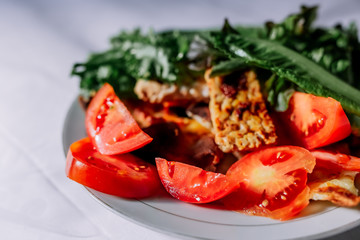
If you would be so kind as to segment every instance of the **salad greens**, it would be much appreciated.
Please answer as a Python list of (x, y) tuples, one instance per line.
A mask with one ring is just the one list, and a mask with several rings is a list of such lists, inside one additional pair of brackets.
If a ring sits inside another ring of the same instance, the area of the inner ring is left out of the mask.
[(155, 79), (164, 82), (180, 84), (195, 81), (199, 75), (198, 71), (189, 68), (190, 61), (186, 56), (193, 41), (195, 34), (191, 32), (170, 31), (157, 34), (151, 31), (146, 34), (142, 34), (140, 30), (137, 29), (131, 32), (122, 32), (111, 39), (111, 48), (104, 52), (92, 54), (86, 62), (75, 64), (72, 70), (72, 75), (79, 76), (81, 80), (80, 86), (83, 96), (88, 97), (101, 87), (103, 83), (108, 82), (114, 87), (116, 93), (124, 97), (133, 95), (133, 89), (137, 79)]
[[(290, 98), (294, 88), (320, 96), (330, 96), (341, 102), (344, 109), (351, 113), (360, 114), (360, 93), (347, 85), (349, 84), (360, 89), (360, 71), (356, 66), (360, 64), (360, 46), (355, 25), (351, 24), (348, 29), (344, 29), (339, 25), (331, 29), (311, 28), (316, 16), (317, 7), (302, 7), (301, 13), (289, 15), (282, 23), (277, 24), (270, 22), (266, 22), (266, 34), (260, 34), (254, 37), (228, 30), (217, 33), (212, 33), (210, 40), (218, 50), (226, 54), (230, 60), (214, 66), (212, 75), (219, 75), (236, 70), (238, 64), (253, 65), (260, 68), (269, 70), (277, 75), (277, 81), (269, 79), (272, 83), (266, 85), (268, 100), (279, 112), (287, 109), (287, 102)], [(232, 28), (226, 22), (227, 28)], [(287, 80), (295, 84), (286, 83)]]
[[(342, 103), (343, 108), (349, 112), (360, 115), (360, 92), (348, 84), (329, 72), (319, 65), (302, 55), (276, 42), (257, 38), (250, 38), (237, 34), (233, 34), (213, 33), (211, 41), (215, 47), (227, 55), (229, 59), (235, 60), (238, 59), (241, 63), (269, 70), (275, 74), (280, 78), (290, 81), (305, 91), (318, 96), (332, 97)], [(215, 66), (213, 74), (217, 74), (219, 67)], [(282, 81), (276, 81), (281, 84)]]
[(289, 15), (282, 23), (276, 24), (269, 22), (266, 24), (267, 32), (266, 38), (270, 40), (275, 41), (305, 56), (348, 83), (360, 88), (360, 81), (355, 82), (360, 76), (360, 69), (356, 68), (360, 61), (360, 47), (356, 27), (353, 22), (346, 30), (340, 25), (328, 29), (320, 28), (313, 28), (313, 23), (316, 17), (317, 7), (302, 7), (300, 14)]
[(231, 26), (226, 20), (223, 29), (209, 29), (194, 31), (168, 31), (156, 33), (151, 31), (145, 34), (138, 30), (130, 32), (123, 32), (111, 39), (111, 48), (105, 52), (92, 54), (86, 62), (74, 64), (72, 75), (80, 76), (80, 86), (83, 96), (90, 97), (103, 83), (108, 82), (113, 86), (117, 94), (123, 97), (133, 96), (133, 88), (138, 79), (155, 80), (166, 83), (172, 83), (180, 85), (190, 84), (200, 78), (208, 67), (212, 67), (212, 75), (225, 75), (240, 69), (254, 68), (258, 72), (266, 72), (265, 77), (261, 79), (267, 99), (278, 111), (285, 111), (293, 90), (303, 91), (321, 96), (331, 96), (340, 102), (349, 115), (354, 114), (360, 116), (360, 89), (360, 54), (360, 46), (356, 26), (352, 23), (347, 29), (338, 24), (332, 28), (313, 27), (317, 12), (317, 7), (302, 7), (299, 13), (290, 15), (283, 21), (279, 23), (268, 22), (262, 27)]

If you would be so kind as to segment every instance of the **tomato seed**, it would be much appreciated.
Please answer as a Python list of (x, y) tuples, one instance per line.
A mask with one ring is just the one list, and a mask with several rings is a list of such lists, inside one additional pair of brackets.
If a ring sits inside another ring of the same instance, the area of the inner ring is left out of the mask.
[(281, 154), (283, 153), (282, 152), (278, 152), (276, 158), (279, 159), (283, 158), (285, 156)]
[(266, 199), (264, 200), (263, 200), (261, 204), (263, 207), (267, 207), (269, 205), (269, 201)]
[(172, 178), (175, 172), (175, 163), (173, 162), (168, 162), (168, 168), (169, 176)]
[(120, 175), (126, 175), (127, 173), (127, 171), (125, 170), (119, 170), (116, 172)]

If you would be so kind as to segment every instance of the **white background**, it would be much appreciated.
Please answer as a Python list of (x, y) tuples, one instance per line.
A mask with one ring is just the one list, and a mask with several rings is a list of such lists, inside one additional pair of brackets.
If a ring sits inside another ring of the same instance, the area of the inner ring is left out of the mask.
[[(267, 20), (279, 21), (289, 13), (298, 11), (301, 3), (315, 4), (320, 3), (319, 19), (316, 24), (330, 26), (338, 22), (347, 24), (354, 19), (360, 27), (360, 1), (333, 0), (329, 1), (229, 1), (208, 0), (204, 1), (173, 1), (167, 0), (139, 1), (92, 0), (84, 1), (69, 0), (59, 1), (8, 1), (0, 0), (0, 182), (0, 239), (133, 239), (173, 239), (175, 238), (137, 225), (109, 211), (99, 204), (78, 184), (67, 179), (65, 175), (65, 159), (61, 141), (63, 122), (68, 109), (78, 93), (78, 79), (69, 77), (73, 62), (86, 60), (88, 53), (105, 49), (108, 45), (108, 38), (123, 29), (130, 29), (139, 26), (146, 30), (151, 27), (157, 30), (175, 27), (190, 28), (210, 26), (220, 26), (226, 16), (232, 23), (253, 24), (260, 24)], [(332, 239), (360, 239), (360, 229), (355, 229)]]

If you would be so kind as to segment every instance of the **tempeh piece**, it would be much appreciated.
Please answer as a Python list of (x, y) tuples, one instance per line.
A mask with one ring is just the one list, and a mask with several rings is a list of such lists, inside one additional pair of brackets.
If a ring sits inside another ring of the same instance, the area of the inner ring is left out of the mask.
[(330, 201), (338, 206), (351, 207), (357, 206), (360, 202), (360, 198), (358, 195), (358, 190), (355, 185), (356, 176), (359, 172), (348, 171), (344, 171), (337, 173), (332, 172), (327, 169), (323, 169), (319, 168), (314, 170), (310, 177), (308, 184), (310, 188), (310, 199), (315, 200)]
[(178, 86), (174, 84), (161, 83), (153, 80), (143, 80), (139, 79), (136, 83), (134, 91), (138, 98), (146, 102), (155, 103), (161, 103), (165, 101), (179, 101), (208, 102), (208, 89), (204, 81), (197, 81), (190, 85), (186, 85)]
[(210, 98), (209, 106), (213, 128), (215, 136), (215, 141), (219, 147), (224, 152), (251, 150), (266, 145), (275, 143), (277, 137), (275, 131), (275, 127), (267, 111), (265, 102), (262, 95), (259, 82), (256, 78), (256, 74), (253, 71), (239, 72), (223, 77), (210, 77), (211, 69), (205, 72), (205, 79), (209, 88)]

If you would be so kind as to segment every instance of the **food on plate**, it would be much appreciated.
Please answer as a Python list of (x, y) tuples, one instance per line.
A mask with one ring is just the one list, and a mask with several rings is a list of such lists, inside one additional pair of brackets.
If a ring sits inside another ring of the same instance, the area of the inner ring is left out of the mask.
[(241, 151), (255, 149), (265, 145), (269, 145), (276, 142), (275, 128), (267, 110), (265, 101), (260, 90), (260, 84), (253, 71), (239, 72), (235, 76), (229, 75), (222, 77), (210, 77), (211, 69), (205, 73), (205, 77), (210, 93), (210, 98), (209, 107), (215, 139), (215, 141), (223, 152)]
[(313, 150), (311, 151), (312, 155), (316, 157), (317, 161), (317, 165), (326, 168), (330, 169), (334, 169), (344, 171), (360, 171), (360, 158), (353, 156), (349, 155), (349, 153), (343, 152), (339, 152), (332, 149), (326, 148), (328, 149), (319, 149)]
[(316, 167), (311, 175), (310, 173), (308, 184), (311, 190), (310, 193), (310, 198), (314, 200), (325, 200), (330, 201), (339, 206), (351, 207), (359, 205), (360, 199), (359, 192), (357, 187), (358, 183), (357, 175), (360, 170), (360, 158), (350, 155), (350, 150), (348, 146), (342, 143), (339, 144), (331, 145), (323, 148), (312, 150), (311, 153), (316, 159)]
[(234, 192), (224, 198), (225, 206), (233, 210), (243, 212), (249, 215), (254, 215), (265, 216), (281, 220), (285, 220), (290, 218), (299, 213), (309, 202), (309, 188), (307, 185), (307, 174), (311, 173), (316, 163), (315, 157), (307, 150), (303, 148), (294, 146), (280, 146), (265, 149), (253, 152), (246, 155), (230, 167), (226, 174), (229, 180), (238, 184)]
[(308, 184), (310, 191), (310, 199), (315, 200), (330, 201), (337, 205), (347, 207), (353, 207), (358, 205), (360, 201), (360, 198), (358, 194), (358, 190), (355, 185), (356, 175), (359, 173), (355, 171), (340, 171), (330, 170), (325, 168), (317, 167), (313, 172), (310, 177)]
[(216, 202), (226, 208), (250, 215), (263, 216), (285, 221), (296, 216), (312, 201), (328, 201), (341, 206), (355, 206), (359, 204), (357, 184), (360, 167), (360, 67), (360, 45), (355, 24), (345, 27), (320, 28), (313, 26), (318, 7), (304, 7), (299, 13), (290, 15), (281, 23), (268, 22), (262, 27), (248, 27), (232, 25), (226, 20), (221, 29), (205, 29), (188, 31), (178, 30), (143, 33), (139, 30), (121, 33), (111, 39), (111, 48), (104, 52), (92, 54), (88, 60), (74, 65), (72, 74), (80, 77), (80, 99), (86, 111), (85, 124), (88, 136), (70, 146), (67, 162), (67, 176), (84, 185), (106, 193), (128, 198), (160, 197), (157, 190), (165, 189), (171, 196), (186, 202), (200, 204)]
[(67, 156), (66, 171), (67, 176), (71, 179), (86, 186), (105, 193), (127, 198), (142, 198), (150, 196), (158, 192), (161, 185), (155, 166), (154, 166), (131, 154), (111, 155), (104, 155), (97, 151), (92, 144), (89, 138), (85, 138), (76, 142), (71, 145)]
[(134, 88), (134, 91), (138, 98), (146, 102), (155, 103), (160, 103), (168, 101), (194, 101), (199, 102), (203, 101), (207, 102), (209, 98), (209, 91), (207, 85), (202, 81), (198, 81), (189, 86), (184, 85), (180, 87), (174, 84), (160, 83), (156, 81), (152, 80), (138, 80)]
[(342, 140), (350, 135), (351, 131), (351, 125), (346, 115), (339, 102), (330, 97), (326, 98), (299, 92), (294, 92), (289, 102), (289, 106), (287, 110), (282, 118), (284, 122), (294, 135), (293, 138), (300, 145), (310, 149), (318, 148)]
[(194, 166), (178, 162), (169, 162), (166, 160), (161, 158), (157, 158), (156, 163), (161, 181), (167, 191), (174, 197), (185, 202), (196, 203), (205, 203), (212, 202), (221, 198), (233, 191), (237, 184), (235, 181), (231, 181), (227, 179), (227, 176), (220, 173), (210, 172)]
[(130, 152), (139, 148), (147, 144), (152, 141), (152, 138), (142, 131), (130, 113), (125, 106), (116, 95), (112, 88), (109, 84), (105, 84), (97, 93), (87, 108), (86, 117), (86, 130), (94, 145), (100, 153), (108, 155), (118, 154)]

